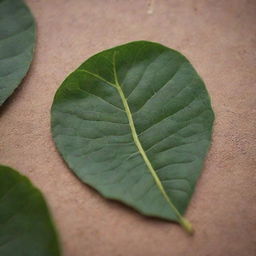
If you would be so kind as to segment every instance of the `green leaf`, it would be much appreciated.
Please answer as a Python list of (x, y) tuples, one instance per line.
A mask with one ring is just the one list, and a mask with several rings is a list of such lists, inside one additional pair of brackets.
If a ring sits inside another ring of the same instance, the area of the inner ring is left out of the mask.
[(7, 98), (12, 94), (15, 89), (21, 82), (28, 70), (32, 60), (35, 43), (35, 25), (34, 20), (28, 8), (22, 0), (0, 0), (0, 105), (2, 105)]
[(97, 189), (105, 197), (121, 201), (133, 207), (143, 214), (151, 216), (156, 216), (178, 222), (191, 233), (192, 229), (190, 223), (182, 217), (187, 207), (193, 192), (203, 164), (204, 159), (210, 144), (214, 116), (207, 91), (202, 80), (187, 59), (178, 52), (156, 43), (143, 41), (133, 42), (104, 51), (90, 58), (86, 61), (65, 80), (56, 93), (52, 107), (52, 133), (58, 149), (69, 166), (81, 180)]
[(26, 177), (21, 175), (16, 171), (8, 167), (0, 165), (0, 256), (59, 256), (60, 254), (56, 232), (54, 227), (45, 201), (40, 191), (32, 185), (30, 181)]

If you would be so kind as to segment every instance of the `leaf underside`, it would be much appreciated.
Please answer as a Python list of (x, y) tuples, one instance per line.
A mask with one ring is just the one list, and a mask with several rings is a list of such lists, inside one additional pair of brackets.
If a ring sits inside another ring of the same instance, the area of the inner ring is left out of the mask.
[(45, 201), (40, 191), (32, 185), (30, 181), (26, 177), (21, 175), (16, 171), (8, 167), (0, 165), (0, 256), (7, 256), (56, 256), (60, 255), (57, 236)]
[(186, 210), (202, 168), (203, 162), (210, 143), (214, 116), (207, 91), (202, 80), (187, 59), (178, 52), (156, 43), (144, 41), (138, 41), (119, 46), (99, 53), (85, 61), (80, 67), (68, 76), (56, 93), (52, 107), (52, 130), (53, 138), (59, 151), (69, 166), (81, 180), (97, 189), (105, 197), (121, 201), (146, 215), (158, 217), (178, 222), (184, 226), (182, 215)]
[(32, 60), (35, 41), (35, 25), (34, 20), (28, 8), (22, 0), (0, 0), (0, 105), (2, 105), (7, 98), (12, 94), (15, 89), (21, 82), (28, 70)]

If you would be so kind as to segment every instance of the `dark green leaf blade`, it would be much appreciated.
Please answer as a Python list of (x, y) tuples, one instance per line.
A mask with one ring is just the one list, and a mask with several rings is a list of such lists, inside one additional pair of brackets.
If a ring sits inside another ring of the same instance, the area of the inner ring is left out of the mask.
[(202, 168), (203, 162), (210, 143), (214, 116), (207, 91), (202, 80), (187, 59), (179, 53), (160, 44), (143, 41), (138, 41), (110, 49), (97, 54), (86, 61), (66, 79), (56, 93), (52, 107), (52, 129), (53, 137), (59, 151), (70, 167), (81, 180), (97, 189), (105, 197), (122, 201), (146, 215), (155, 216), (178, 222), (190, 232), (192, 227), (182, 216), (186, 210)]
[(1, 106), (4, 102), (13, 92), (21, 82), (28, 70), (32, 60), (35, 43), (35, 22), (29, 9), (22, 0), (0, 0), (0, 104)]
[(45, 201), (40, 191), (32, 185), (30, 181), (26, 177), (21, 175), (16, 171), (8, 167), (0, 165), (0, 255), (3, 256), (54, 256), (59, 256), (60, 252), (57, 235), (53, 224)]

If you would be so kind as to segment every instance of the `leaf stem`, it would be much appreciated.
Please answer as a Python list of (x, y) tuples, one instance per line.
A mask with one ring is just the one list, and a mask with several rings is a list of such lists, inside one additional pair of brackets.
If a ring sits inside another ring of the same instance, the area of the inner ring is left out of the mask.
[(194, 231), (192, 224), (185, 218), (183, 217), (181, 217), (180, 222), (179, 222), (184, 229), (191, 235), (193, 235)]

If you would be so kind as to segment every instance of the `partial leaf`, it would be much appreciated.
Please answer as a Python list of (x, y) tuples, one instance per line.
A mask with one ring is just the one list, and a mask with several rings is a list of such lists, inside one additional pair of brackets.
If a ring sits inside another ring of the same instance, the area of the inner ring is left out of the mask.
[(22, 0), (0, 0), (0, 105), (2, 105), (7, 98), (12, 94), (15, 89), (21, 82), (28, 70), (32, 60), (34, 47), (35, 47), (35, 25), (34, 20), (28, 8)]
[(210, 144), (214, 116), (207, 91), (203, 82), (188, 60), (178, 52), (156, 43), (142, 41), (138, 41), (110, 49), (97, 54), (86, 61), (65, 80), (56, 93), (52, 107), (52, 133), (58, 149), (69, 166), (81, 180), (97, 189), (105, 197), (122, 201), (146, 215), (155, 216), (178, 222), (191, 233), (191, 225), (182, 217), (187, 207), (194, 190), (196, 182), (200, 174), (205, 156)]
[(40, 191), (32, 185), (30, 181), (26, 177), (21, 175), (16, 171), (8, 167), (0, 165), (0, 256), (59, 256), (60, 252), (57, 235), (53, 224), (45, 201)]

